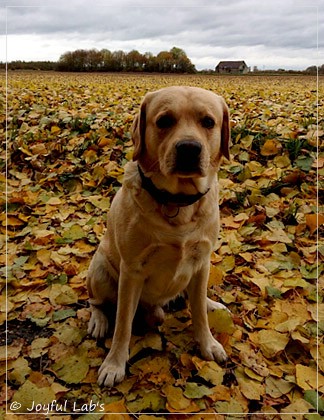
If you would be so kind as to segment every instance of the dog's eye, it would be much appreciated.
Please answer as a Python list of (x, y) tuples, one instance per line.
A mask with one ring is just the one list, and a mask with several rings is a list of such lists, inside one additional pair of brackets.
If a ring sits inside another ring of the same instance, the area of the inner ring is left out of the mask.
[(205, 116), (201, 121), (202, 126), (205, 128), (210, 129), (214, 127), (215, 126), (215, 122), (211, 117), (207, 116)]
[(175, 123), (175, 119), (172, 116), (168, 115), (163, 115), (157, 119), (156, 124), (160, 129), (164, 129), (172, 127)]

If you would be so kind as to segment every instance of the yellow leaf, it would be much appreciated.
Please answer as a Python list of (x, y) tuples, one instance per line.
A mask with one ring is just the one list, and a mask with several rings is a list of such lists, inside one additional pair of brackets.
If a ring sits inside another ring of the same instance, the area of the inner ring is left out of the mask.
[(309, 304), (307, 307), (307, 309), (311, 314), (313, 320), (319, 322), (324, 320), (324, 303), (319, 303), (317, 304)]
[(316, 344), (310, 351), (310, 352), (312, 356), (317, 363), (321, 371), (324, 372), (324, 344), (319, 344), (318, 348), (317, 350)]
[(266, 392), (265, 391), (263, 385), (258, 382), (251, 379), (247, 376), (246, 376), (242, 367), (240, 367), (235, 370), (235, 376), (239, 384), (240, 389), (242, 393), (247, 399), (252, 400), (260, 400), (262, 395)]
[(131, 347), (130, 356), (131, 359), (133, 357), (142, 350), (146, 348), (162, 351), (162, 342), (161, 337), (159, 334), (149, 333), (144, 336), (144, 337), (137, 341), (135, 345)]
[[(7, 225), (10, 227), (16, 227), (24, 225), (24, 222), (18, 218), (13, 216), (8, 216), (7, 219)], [(6, 221), (4, 220), (2, 224), (4, 227), (6, 222)]]
[[(125, 405), (124, 399), (121, 399), (121, 400), (110, 403), (105, 405), (105, 412), (107, 413), (111, 413), (104, 416), (103, 419), (116, 420), (127, 420), (132, 418), (127, 414), (124, 414), (128, 411)], [(117, 414), (119, 413), (124, 413), (122, 414)]]
[(47, 353), (49, 344), (50, 344), (50, 339), (48, 338), (36, 338), (32, 343), (30, 347), (29, 357), (33, 358), (37, 358), (40, 357), (46, 353)]
[(248, 269), (250, 270), (247, 270), (248, 275), (242, 273), (242, 278), (247, 282), (251, 282), (257, 285), (261, 291), (262, 292), (262, 296), (266, 296), (266, 289), (268, 285), (269, 287), (269, 279), (265, 274), (261, 274), (255, 270)]
[[(240, 357), (244, 366), (246, 366), (245, 373), (253, 379), (261, 380), (258, 378), (263, 378), (269, 376), (269, 371), (262, 355), (260, 352), (256, 352), (249, 347), (251, 346), (246, 346), (243, 344), (239, 344), (240, 353)], [(255, 373), (256, 377), (253, 377), (252, 371)]]
[[(293, 402), (280, 410), (283, 415), (281, 417), (282, 419), (291, 420), (302, 420), (307, 418), (303, 415), (309, 412), (309, 411), (313, 409), (312, 405), (309, 403), (303, 398), (294, 398)], [(315, 419), (319, 419), (322, 417), (316, 417), (316, 415), (314, 412)]]
[(30, 149), (34, 155), (45, 155), (49, 152), (43, 143), (39, 143), (30, 147)]
[(275, 326), (275, 330), (279, 332), (291, 332), (295, 330), (298, 325), (302, 325), (304, 324), (304, 320), (302, 318), (298, 317), (292, 317), (287, 320)]
[(66, 285), (57, 284), (53, 284), (49, 293), (49, 299), (52, 305), (67, 305), (75, 303), (78, 301), (78, 296), (76, 293), (70, 286)]
[(270, 330), (262, 330), (255, 333), (250, 334), (251, 340), (259, 345), (264, 356), (268, 358), (271, 358), (281, 351), (284, 350), (289, 341), (289, 337), (276, 331)]
[(296, 368), (296, 381), (298, 386), (304, 390), (308, 390), (317, 389), (322, 393), (324, 390), (324, 376), (317, 372), (315, 368), (306, 366), (297, 363)]
[(246, 261), (250, 263), (252, 262), (254, 257), (252, 253), (248, 252), (243, 252), (238, 254)]
[(76, 241), (74, 245), (74, 248), (76, 248), (77, 252), (75, 252), (75, 255), (80, 256), (84, 256), (81, 254), (87, 254), (92, 252), (96, 249), (95, 248), (94, 246), (87, 243), (82, 240), (78, 240), (80, 241)]
[(14, 413), (26, 413), (28, 408), (30, 408), (39, 404), (43, 405), (48, 404), (55, 400), (55, 394), (53, 390), (52, 390), (50, 386), (45, 387), (43, 386), (38, 387), (37, 385), (33, 383), (28, 379), (16, 392), (13, 397), (13, 401), (17, 401), (20, 405), (19, 409)]
[(209, 361), (211, 362), (206, 362), (203, 366), (198, 372), (198, 376), (213, 384), (214, 385), (221, 385), (223, 380), (224, 374), (225, 373), (223, 369), (215, 362), (213, 361)]
[(292, 243), (292, 241), (288, 236), (286, 232), (282, 229), (281, 228), (277, 228), (277, 229), (272, 231), (271, 233), (267, 233), (265, 237), (266, 238), (270, 241), (273, 242), (280, 242), (288, 244)]
[(244, 369), (244, 373), (251, 379), (258, 381), (258, 382), (262, 382), (264, 380), (264, 376), (259, 375), (252, 370), (252, 369), (245, 367)]
[(91, 202), (95, 207), (99, 208), (104, 211), (106, 211), (109, 209), (110, 205), (110, 199), (109, 197), (105, 197), (95, 196), (91, 198)]
[(61, 131), (60, 127), (56, 126), (52, 126), (51, 129), (51, 134), (57, 134)]
[[(210, 389), (213, 391), (213, 394), (209, 395), (208, 398), (215, 402), (216, 401), (230, 401), (231, 397), (231, 393), (230, 388), (227, 387), (223, 385), (218, 385)], [(207, 415), (206, 420), (209, 418)]]
[(76, 224), (70, 226), (70, 228), (63, 233), (63, 238), (70, 241), (76, 241), (76, 240), (84, 238), (86, 235), (85, 231), (84, 231), (80, 225)]
[(83, 157), (88, 165), (96, 161), (97, 159), (97, 154), (95, 150), (89, 149), (91, 150), (86, 150), (83, 155)]
[(218, 310), (216, 310), (208, 312), (208, 317), (209, 325), (211, 329), (218, 333), (226, 333), (230, 334), (234, 332), (235, 329), (232, 317), (230, 313), (226, 310), (222, 309)]
[(294, 384), (287, 381), (283, 379), (278, 379), (272, 376), (270, 376), (266, 378), (266, 393), (270, 395), (270, 396), (274, 398), (278, 398), (288, 393), (294, 386)]
[(232, 271), (235, 266), (235, 257), (232, 255), (228, 255), (223, 258), (223, 259), (220, 266), (226, 272)]
[(38, 261), (40, 261), (44, 267), (48, 267), (51, 263), (51, 251), (47, 249), (43, 248), (39, 250), (36, 253)]
[(64, 324), (52, 335), (55, 337), (62, 343), (68, 346), (73, 346), (71, 345), (77, 346), (82, 340), (82, 335), (81, 331), (77, 328), (69, 325)]
[(31, 373), (31, 369), (28, 364), (28, 362), (25, 358), (21, 357), (19, 357), (19, 358), (13, 361), (8, 363), (8, 377), (9, 379), (17, 384), (22, 384), (26, 381), (25, 377)]
[(105, 137), (101, 137), (99, 140), (98, 145), (99, 148), (103, 148), (107, 146), (115, 144), (114, 143), (114, 141)]
[(77, 384), (81, 382), (86, 376), (88, 372), (89, 368), (89, 364), (87, 355), (83, 352), (79, 352), (79, 354), (64, 356), (57, 362), (51, 367), (59, 378), (69, 384)]
[(210, 265), (210, 272), (209, 276), (208, 287), (210, 287), (222, 284), (223, 280), (223, 274), (222, 270), (218, 267), (214, 265)]
[(17, 359), (22, 349), (23, 345), (23, 340), (15, 340), (11, 345), (5, 346), (0, 346), (0, 362), (2, 362), (6, 360), (12, 360)]
[(92, 173), (93, 178), (96, 182), (100, 184), (102, 182), (106, 175), (106, 172), (104, 168), (100, 166), (97, 166), (93, 171), (93, 175)]
[(183, 392), (180, 387), (176, 387), (172, 385), (167, 385), (163, 390), (169, 404), (173, 409), (179, 410), (183, 410), (188, 407), (189, 407), (190, 403), (190, 400), (185, 397), (184, 398)]
[(46, 204), (54, 206), (62, 204), (62, 202), (60, 198), (56, 197), (51, 197), (47, 202)]

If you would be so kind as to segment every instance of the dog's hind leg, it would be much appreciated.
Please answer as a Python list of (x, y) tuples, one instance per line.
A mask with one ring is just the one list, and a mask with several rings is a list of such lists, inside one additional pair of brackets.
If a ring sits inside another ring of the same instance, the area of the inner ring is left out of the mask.
[(117, 303), (117, 284), (112, 275), (112, 268), (108, 261), (106, 256), (101, 252), (99, 247), (92, 260), (89, 269), (87, 279), (87, 287), (89, 295), (89, 299), (91, 312), (91, 316), (88, 327), (88, 333), (90, 334), (95, 338), (102, 338), (106, 335), (109, 326), (108, 319), (102, 309), (103, 306), (106, 302)]

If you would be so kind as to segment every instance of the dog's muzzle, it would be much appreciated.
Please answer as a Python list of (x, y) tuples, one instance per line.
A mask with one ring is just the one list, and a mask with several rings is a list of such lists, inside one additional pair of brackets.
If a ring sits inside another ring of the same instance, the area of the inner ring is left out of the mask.
[(176, 151), (175, 168), (176, 171), (181, 172), (188, 173), (200, 171), (200, 159), (202, 150), (202, 146), (200, 142), (193, 140), (182, 140), (177, 143), (175, 147)]

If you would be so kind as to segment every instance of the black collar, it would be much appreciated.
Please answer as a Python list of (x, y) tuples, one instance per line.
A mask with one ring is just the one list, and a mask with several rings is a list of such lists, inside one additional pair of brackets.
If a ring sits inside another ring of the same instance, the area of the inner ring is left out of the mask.
[(156, 187), (150, 178), (146, 177), (138, 164), (139, 175), (140, 174), (142, 182), (142, 187), (151, 195), (154, 200), (160, 204), (165, 205), (171, 205), (179, 207), (183, 207), (188, 206), (196, 202), (202, 198), (209, 190), (209, 189), (204, 193), (200, 193), (190, 195), (182, 193), (173, 194), (165, 190), (161, 190)]

